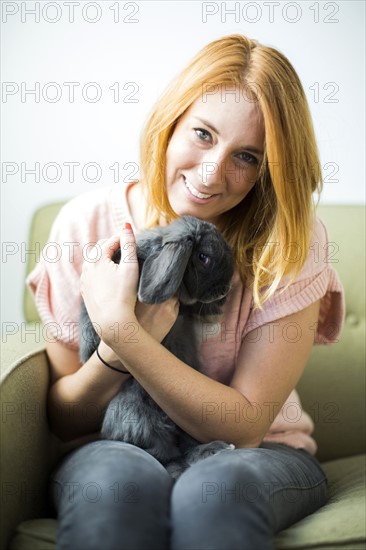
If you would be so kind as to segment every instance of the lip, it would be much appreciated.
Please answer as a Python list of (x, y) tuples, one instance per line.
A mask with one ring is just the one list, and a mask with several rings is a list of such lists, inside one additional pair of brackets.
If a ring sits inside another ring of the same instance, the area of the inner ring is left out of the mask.
[(207, 204), (213, 201), (218, 195), (219, 194), (212, 194), (212, 196), (206, 199), (207, 198), (201, 198), (194, 196), (186, 185), (186, 179), (184, 175), (182, 175), (185, 192), (188, 198), (193, 202), (197, 204)]

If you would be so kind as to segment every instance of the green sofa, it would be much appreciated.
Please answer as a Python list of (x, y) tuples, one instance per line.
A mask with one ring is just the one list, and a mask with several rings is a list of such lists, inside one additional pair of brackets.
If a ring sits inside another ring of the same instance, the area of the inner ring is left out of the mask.
[[(346, 317), (344, 330), (338, 342), (330, 346), (315, 346), (305, 372), (297, 388), (305, 410), (312, 416), (315, 424), (315, 435), (318, 445), (318, 456), (329, 479), (329, 501), (323, 508), (277, 535), (275, 539), (275, 549), (334, 549), (360, 550), (366, 548), (365, 518), (365, 249), (365, 219), (363, 206), (321, 206), (317, 211), (328, 227), (335, 265), (346, 290)], [(1, 550), (50, 550), (55, 548), (57, 523), (47, 505), (47, 475), (64, 452), (60, 443), (49, 431), (46, 413), (46, 397), (49, 384), (49, 368), (39, 320), (30, 295), (25, 293), (25, 313), (27, 323), (13, 330), (13, 334), (3, 334), (1, 376), (2, 422), (1, 469), (2, 482), (1, 531)], [(52, 221), (62, 203), (43, 207), (35, 215), (30, 233), (30, 248), (36, 242), (45, 243)]]

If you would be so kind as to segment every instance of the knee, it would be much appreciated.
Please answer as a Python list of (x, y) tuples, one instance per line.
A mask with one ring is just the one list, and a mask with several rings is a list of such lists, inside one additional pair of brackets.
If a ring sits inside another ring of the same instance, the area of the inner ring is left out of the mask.
[(192, 466), (178, 479), (174, 488), (174, 493), (177, 498), (190, 498), (199, 499), (202, 503), (217, 499), (222, 503), (228, 500), (252, 502), (260, 497), (263, 492), (262, 488), (265, 481), (263, 473), (255, 460), (251, 460), (250, 457), (234, 451), (225, 451), (201, 461)]
[[(263, 492), (260, 487), (261, 475), (250, 453), (246, 454), (234, 451), (224, 451), (218, 454), (198, 462), (186, 470), (177, 481), (173, 489), (171, 513), (173, 528), (173, 548), (241, 548), (246, 544), (251, 548), (268, 548), (267, 544), (263, 542), (263, 537), (270, 537), (271, 515), (269, 507), (264, 498)], [(188, 524), (194, 526), (189, 530), (184, 526)], [(259, 538), (258, 533), (264, 534)]]
[(70, 487), (77, 492), (88, 487), (89, 493), (95, 487), (101, 492), (105, 492), (107, 488), (117, 487), (127, 491), (139, 491), (156, 492), (157, 488), (168, 491), (172, 484), (172, 479), (162, 465), (153, 457), (138, 447), (122, 442), (102, 440), (88, 444), (78, 449), (65, 459), (62, 465), (53, 477), (53, 489), (60, 499), (60, 492), (70, 491)]
[(80, 466), (83, 472), (87, 473), (91, 469), (103, 469), (112, 473), (128, 470), (139, 472), (149, 470), (156, 470), (162, 473), (166, 472), (162, 465), (152, 456), (140, 448), (130, 444), (118, 441), (101, 440), (90, 443), (74, 451), (67, 459), (67, 470), (75, 470)]
[[(84, 548), (86, 536), (89, 548), (150, 548), (149, 539), (162, 541), (160, 547), (167, 547), (168, 530), (166, 526), (170, 501), (170, 494), (173, 481), (163, 466), (150, 455), (137, 447), (122, 442), (100, 441), (86, 445), (67, 457), (56, 476), (53, 493), (59, 521), (58, 548)], [(141, 520), (145, 522), (146, 529), (141, 530)]]

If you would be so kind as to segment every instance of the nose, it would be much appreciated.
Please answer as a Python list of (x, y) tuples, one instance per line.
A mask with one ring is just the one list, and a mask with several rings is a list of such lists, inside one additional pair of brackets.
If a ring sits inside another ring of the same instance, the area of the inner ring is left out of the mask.
[(226, 174), (225, 173), (225, 155), (218, 153), (214, 155), (212, 151), (206, 155), (202, 158), (201, 162), (198, 167), (198, 174), (203, 185), (209, 187), (222, 187), (225, 183)]

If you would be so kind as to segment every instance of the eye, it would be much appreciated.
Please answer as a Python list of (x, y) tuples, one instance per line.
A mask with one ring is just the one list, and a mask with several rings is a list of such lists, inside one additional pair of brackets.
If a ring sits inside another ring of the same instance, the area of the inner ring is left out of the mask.
[(211, 139), (211, 135), (208, 131), (201, 128), (194, 128), (194, 130), (196, 134), (201, 141), (209, 141), (210, 137)]
[(210, 257), (203, 253), (199, 253), (198, 257), (201, 262), (205, 265), (209, 265), (211, 261)]
[(246, 163), (249, 164), (257, 165), (258, 163), (258, 159), (252, 155), (246, 152), (242, 152), (244, 153), (240, 153), (239, 156), (240, 160), (241, 160)]

